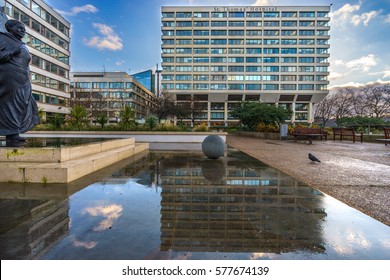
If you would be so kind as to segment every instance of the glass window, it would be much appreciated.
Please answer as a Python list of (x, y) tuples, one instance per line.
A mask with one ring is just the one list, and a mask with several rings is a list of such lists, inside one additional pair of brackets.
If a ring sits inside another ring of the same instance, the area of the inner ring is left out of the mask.
[(209, 12), (194, 12), (194, 17), (197, 18), (208, 18), (209, 16)]
[(265, 35), (263, 36), (278, 36), (279, 34), (279, 30), (264, 30), (263, 34)]
[(281, 16), (284, 17), (297, 17), (297, 12), (282, 12)]
[(227, 44), (227, 40), (225, 39), (212, 39), (211, 42), (212, 45), (225, 45)]
[(315, 40), (313, 39), (300, 39), (299, 42), (300, 45), (313, 45), (315, 44)]
[(212, 48), (211, 50), (211, 54), (225, 54), (226, 52), (226, 48)]
[(225, 18), (227, 17), (227, 13), (225, 12), (212, 12), (211, 15), (211, 17), (216, 18)]
[(244, 40), (242, 39), (229, 39), (228, 42), (229, 45), (242, 45), (244, 44)]
[(192, 16), (192, 12), (177, 12), (176, 14), (176, 18), (191, 18)]
[(295, 45), (297, 44), (297, 40), (295, 39), (282, 39), (281, 42), (282, 45)]
[(312, 84), (299, 84), (298, 87), (299, 90), (314, 90), (314, 85)]
[(244, 72), (244, 66), (228, 66), (228, 72)]
[(295, 72), (297, 71), (297, 67), (295, 66), (281, 66), (281, 72)]
[(297, 26), (297, 21), (282, 21), (281, 26)]
[(190, 39), (181, 39), (176, 41), (177, 45), (190, 45), (192, 44), (192, 40)]
[(209, 25), (209, 21), (195, 21), (194, 24), (195, 27), (208, 27)]
[(261, 57), (246, 57), (246, 63), (261, 63)]
[(314, 54), (314, 49), (312, 48), (299, 48), (299, 54)]
[(163, 18), (174, 18), (174, 12), (163, 12), (162, 15)]
[(225, 27), (227, 26), (227, 22), (225, 21), (211, 21), (211, 26), (214, 27)]
[(297, 31), (295, 30), (282, 30), (281, 33), (282, 36), (295, 36), (297, 35)]
[(194, 36), (209, 36), (210, 33), (209, 30), (194, 30)]
[(207, 45), (211, 42), (207, 39), (194, 39), (193, 42), (194, 45)]
[(295, 54), (297, 53), (297, 49), (295, 48), (282, 48), (281, 51), (282, 54)]
[(190, 27), (192, 26), (192, 22), (190, 21), (177, 21), (176, 24), (177, 27)]
[(227, 31), (225, 30), (212, 30), (211, 33), (212, 36), (225, 36), (227, 35)]
[(262, 31), (260, 30), (247, 30), (246, 32), (246, 36), (260, 36), (262, 35)]
[(176, 36), (192, 36), (192, 31), (190, 30), (177, 30), (176, 32)]
[(314, 81), (314, 75), (299, 75), (299, 81)]
[(306, 12), (299, 12), (299, 16), (302, 17), (315, 17), (315, 12), (313, 11), (308, 12), (304, 11)]
[(209, 79), (209, 75), (193, 75), (193, 80), (196, 81), (208, 81)]
[(277, 84), (263, 84), (263, 90), (279, 90), (279, 85)]
[(279, 80), (279, 76), (277, 75), (263, 75), (263, 78), (262, 76), (263, 81), (277, 81)]
[(163, 21), (162, 24), (163, 27), (174, 27), (174, 23), (175, 25), (174, 21)]
[(328, 13), (330, 12), (327, 11), (318, 11), (317, 13), (317, 17), (328, 17)]
[(244, 21), (229, 21), (229, 26), (232, 27), (243, 27), (244, 25)]
[(281, 57), (281, 62), (284, 63), (295, 63), (297, 62), (297, 58), (295, 57)]
[(277, 57), (264, 57), (263, 60), (264, 63), (277, 63), (279, 62), (279, 58)]
[(314, 66), (299, 66), (299, 72), (314, 72)]
[(279, 48), (264, 48), (263, 51), (264, 54), (279, 54)]
[(299, 30), (299, 36), (314, 36), (315, 34), (315, 30)]
[(279, 72), (279, 67), (277, 66), (264, 66), (263, 68), (263, 72)]
[(244, 61), (244, 57), (229, 57), (228, 60), (229, 63), (243, 63)]
[(207, 54), (209, 53), (209, 49), (207, 48), (194, 48), (193, 51), (194, 54)]
[(294, 84), (281, 84), (280, 89), (283, 90), (296, 90), (296, 85)]
[(249, 45), (261, 45), (262, 42), (261, 39), (246, 39), (246, 44)]
[(192, 89), (192, 84), (190, 83), (177, 83), (175, 87), (177, 91), (178, 90), (188, 90)]
[(261, 75), (246, 75), (245, 78), (246, 81), (260, 81), (261, 79)]
[(245, 87), (246, 90), (261, 90), (261, 84), (246, 84)]
[(262, 13), (260, 12), (247, 12), (246, 15), (246, 17), (250, 17), (248, 18), (255, 17), (262, 17)]
[(243, 81), (244, 79), (244, 75), (228, 75), (228, 81)]
[(261, 72), (261, 66), (246, 66), (246, 72)]
[(179, 81), (190, 81), (192, 80), (192, 76), (190, 75), (176, 75), (176, 80)]
[(228, 84), (228, 90), (244, 90), (244, 84)]
[(236, 18), (241, 18), (245, 17), (245, 13), (243, 12), (229, 12), (229, 17)]
[(270, 17), (279, 17), (279, 12), (264, 12), (264, 16), (265, 18)]
[(261, 54), (261, 48), (246, 48), (246, 54)]
[(281, 81), (296, 81), (296, 75), (281, 75)]
[(278, 45), (279, 43), (279, 39), (264, 39), (263, 42), (264, 45)]
[(314, 57), (299, 57), (299, 63), (314, 63)]
[(275, 27), (279, 26), (279, 21), (264, 21), (263, 26), (268, 27)]
[(258, 27), (262, 26), (262, 22), (260, 21), (247, 21), (246, 24), (246, 26), (251, 27)]

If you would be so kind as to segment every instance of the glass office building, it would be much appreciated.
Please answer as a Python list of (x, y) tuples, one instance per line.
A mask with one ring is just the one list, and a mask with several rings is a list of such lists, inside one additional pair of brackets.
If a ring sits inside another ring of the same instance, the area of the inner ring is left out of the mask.
[(101, 113), (107, 114), (109, 122), (114, 123), (119, 122), (121, 109), (127, 106), (131, 107), (135, 113), (135, 117), (138, 122), (143, 122), (146, 117), (150, 115), (150, 109), (153, 104), (155, 95), (136, 79), (125, 72), (71, 72), (71, 104), (81, 104), (89, 109), (92, 114), (92, 122)]
[(155, 93), (155, 80), (154, 82), (155, 76), (152, 70), (147, 70), (145, 71), (144, 71), (130, 75), (133, 77), (137, 80), (146, 88), (150, 91), (154, 93)]
[(0, 10), (4, 12), (9, 19), (15, 19), (24, 23), (26, 27), (26, 35), (23, 39), (29, 49), (32, 58), (30, 65), (32, 88), (32, 93), (43, 113), (44, 118), (48, 115), (55, 113), (65, 114), (69, 112), (68, 102), (70, 95), (69, 90), (70, 80), (69, 76), (70, 66), (70, 23), (44, 1), (38, 0), (0, 0)]
[(319, 102), (328, 94), (329, 58), (329, 20), (330, 6), (282, 6), (262, 7), (250, 6), (206, 7), (194, 6), (184, 7), (162, 6), (162, 89), (172, 94), (177, 102), (202, 103), (203, 111), (197, 115), (196, 123), (205, 123), (209, 126), (222, 126), (233, 125), (239, 122), (228, 114), (239, 102), (244, 100), (264, 102), (291, 109), (294, 114), (290, 122), (312, 123), (314, 119), (313, 105)]

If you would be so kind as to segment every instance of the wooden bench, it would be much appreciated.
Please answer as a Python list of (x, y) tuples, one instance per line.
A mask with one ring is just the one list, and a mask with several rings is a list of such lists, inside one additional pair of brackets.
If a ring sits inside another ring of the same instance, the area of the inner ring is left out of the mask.
[(385, 139), (377, 139), (376, 141), (380, 142), (384, 142), (387, 147), (388, 143), (390, 143), (390, 128), (383, 128), (384, 132)]
[(355, 142), (356, 138), (360, 138), (360, 141), (363, 142), (363, 132), (359, 133), (360, 132), (355, 132), (353, 128), (333, 128), (333, 138), (334, 142), (336, 140), (336, 136), (339, 136), (341, 142), (343, 139), (343, 137), (352, 137), (353, 142)]
[(288, 134), (293, 136), (295, 141), (306, 139), (309, 140), (309, 144), (312, 144), (312, 140), (318, 138), (322, 140), (324, 139), (327, 140), (327, 137), (328, 133), (322, 129), (320, 128), (319, 128), (297, 127), (295, 128), (294, 128), (293, 132), (292, 132)]

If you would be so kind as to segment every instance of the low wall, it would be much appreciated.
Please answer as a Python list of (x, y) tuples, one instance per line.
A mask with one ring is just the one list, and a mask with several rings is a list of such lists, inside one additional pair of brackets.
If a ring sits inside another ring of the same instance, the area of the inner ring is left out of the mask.
[(227, 132), (149, 132), (127, 131), (123, 132), (119, 131), (106, 131), (102, 132), (100, 131), (96, 132), (84, 131), (31, 131), (21, 136), (28, 137), (42, 137), (77, 138), (134, 138), (137, 143), (202, 143), (205, 138), (210, 135), (217, 135), (221, 137), (226, 144)]
[(262, 132), (257, 132), (241, 131), (237, 131), (235, 134), (235, 135), (251, 137), (266, 139), (276, 140), (280, 140), (280, 133)]

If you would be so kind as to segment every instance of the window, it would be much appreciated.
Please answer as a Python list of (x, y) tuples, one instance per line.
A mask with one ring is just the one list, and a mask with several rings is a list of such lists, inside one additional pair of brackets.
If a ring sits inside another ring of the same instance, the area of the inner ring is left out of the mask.
[(244, 49), (242, 48), (229, 48), (228, 53), (231, 54), (244, 54)]
[(209, 84), (201, 83), (194, 83), (193, 85), (193, 89), (196, 90), (208, 90), (209, 88)]
[(315, 17), (315, 13), (314, 11), (312, 12), (299, 12), (299, 16), (302, 17)]
[(211, 57), (211, 63), (226, 63), (227, 61), (226, 57)]
[(261, 57), (246, 57), (246, 63), (261, 63)]
[(228, 84), (228, 90), (244, 90), (244, 84)]
[(214, 27), (225, 27), (227, 26), (227, 22), (225, 21), (211, 21), (211, 26)]
[(193, 60), (194, 63), (207, 63), (209, 62), (209, 58), (207, 57), (194, 57)]
[(228, 42), (229, 45), (242, 45), (244, 44), (244, 40), (242, 39), (229, 39)]
[(209, 36), (209, 31), (207, 30), (194, 30), (194, 36)]
[(244, 30), (229, 30), (229, 36), (244, 36)]
[(299, 54), (314, 54), (314, 49), (312, 48), (299, 48)]
[(226, 75), (211, 75), (211, 80), (214, 81), (226, 81), (227, 79)]
[(174, 18), (174, 12), (163, 12), (162, 15), (163, 18)]
[(176, 62), (179, 63), (191, 63), (192, 61), (192, 57), (176, 57)]
[(281, 66), (281, 72), (296, 72), (297, 69), (296, 66)]
[(317, 26), (321, 27), (328, 26), (329, 26), (329, 22), (327, 21), (317, 21)]
[(109, 88), (112, 89), (123, 89), (124, 87), (124, 82), (110, 82), (109, 84)]
[(229, 21), (229, 26), (232, 27), (243, 27), (244, 25), (244, 21)]
[(209, 53), (209, 49), (207, 48), (194, 48), (193, 50), (194, 54), (207, 54)]
[(296, 81), (296, 75), (281, 75), (281, 81)]
[(264, 39), (263, 42), (264, 45), (278, 45), (279, 43), (279, 39)]
[(314, 90), (314, 85), (312, 84), (299, 84), (298, 87), (299, 90)]
[(163, 39), (162, 42), (163, 45), (174, 45), (174, 40), (173, 39), (167, 40), (169, 39)]
[(299, 57), (299, 63), (314, 63), (314, 57)]
[(265, 18), (270, 17), (279, 17), (279, 12), (264, 12), (264, 16)]
[(314, 75), (299, 75), (299, 81), (314, 81)]
[(192, 53), (192, 49), (190, 48), (176, 48), (176, 53), (179, 54), (190, 54)]
[(207, 21), (194, 21), (194, 27), (207, 27), (209, 26), (209, 22)]
[(92, 88), (95, 89), (107, 89), (108, 87), (108, 83), (106, 82), (93, 82), (92, 84)]
[(279, 26), (279, 21), (264, 21), (263, 26), (268, 27), (275, 27)]
[(328, 30), (317, 30), (317, 36), (329, 36), (329, 34)]
[(162, 24), (163, 27), (174, 27), (174, 21), (163, 21)]
[(244, 80), (244, 76), (242, 75), (228, 75), (228, 81), (242, 81)]
[(207, 66), (194, 66), (193, 68), (193, 72), (207, 72), (209, 71), (209, 67)]
[(226, 52), (226, 48), (212, 48), (211, 50), (211, 54), (225, 54)]
[(174, 75), (168, 75), (164, 74), (163, 76), (162, 74), (162, 80), (165, 81), (173, 81), (174, 79)]
[(194, 75), (193, 78), (194, 81), (208, 81), (209, 79), (209, 75)]
[(175, 87), (177, 91), (178, 90), (190, 90), (192, 87), (190, 83), (177, 83)]
[(277, 66), (264, 66), (263, 68), (263, 72), (279, 72), (279, 67)]
[(227, 35), (227, 31), (225, 30), (212, 30), (211, 33), (212, 36), (225, 36)]
[(282, 48), (281, 50), (281, 54), (295, 54), (297, 53), (297, 49), (295, 48)]
[(253, 26), (251, 27), (255, 26), (258, 27), (256, 26), (261, 26), (261, 24), (262, 26), (261, 21), (247, 21), (246, 24), (246, 26)]
[(190, 21), (177, 21), (176, 24), (177, 27), (190, 27), (192, 26), (192, 22)]
[(176, 66), (176, 71), (179, 72), (190, 72), (192, 71), (192, 67), (190, 66)]
[(295, 57), (281, 57), (281, 62), (284, 63), (295, 63), (297, 62), (297, 58)]
[(316, 68), (316, 72), (328, 72), (328, 67), (326, 66), (317, 66)]
[(264, 54), (279, 54), (279, 48), (264, 48), (263, 51)]
[(261, 48), (246, 48), (246, 54), (261, 54)]
[(328, 44), (328, 40), (326, 39), (317, 39), (317, 44), (320, 45), (327, 45)]
[(209, 12), (194, 12), (194, 18), (209, 18)]
[(313, 39), (300, 39), (299, 42), (300, 45), (313, 45), (315, 44), (315, 40)]
[(177, 18), (191, 18), (192, 16), (192, 12), (177, 12), (176, 15)]
[(229, 63), (243, 63), (244, 61), (244, 57), (229, 57), (228, 60)]
[(262, 77), (263, 81), (279, 81), (279, 76), (277, 75), (263, 75)]
[(264, 30), (263, 34), (265, 35), (263, 36), (278, 36), (279, 34), (279, 30)]
[(294, 84), (281, 84), (281, 85), (280, 89), (283, 90), (296, 90), (296, 85)]
[[(317, 54), (328, 54), (328, 49), (326, 48), (317, 48), (316, 51)], [(313, 48), (313, 52), (314, 54), (314, 50)]]
[(327, 89), (327, 84), (317, 84), (316, 86), (316, 90), (322, 90), (326, 91)]
[(282, 21), (281, 24), (281, 26), (297, 26), (297, 21)]
[(258, 17), (262, 17), (262, 13), (260, 12), (247, 12), (246, 15), (248, 18)]
[(261, 75), (246, 75), (245, 78), (246, 81), (261, 81)]
[(279, 85), (277, 84), (263, 84), (263, 90), (279, 90)]
[(227, 44), (227, 40), (225, 39), (212, 39), (211, 42), (212, 45), (225, 45)]
[(312, 66), (299, 66), (299, 72), (314, 72), (314, 67)]
[(193, 43), (195, 44), (193, 45), (208, 45), (210, 43), (208, 39), (194, 39)]
[(210, 72), (226, 72), (226, 68), (227, 70), (226, 66), (212, 66), (210, 70), (212, 71)]
[(245, 17), (245, 13), (243, 12), (229, 12), (229, 17), (236, 18), (241, 18)]
[(225, 18), (227, 17), (227, 13), (225, 12), (212, 12), (211, 15), (211, 17), (216, 18)]
[(246, 44), (249, 45), (261, 45), (261, 39), (246, 39)]
[(225, 90), (227, 89), (226, 84), (210, 84), (210, 89), (213, 90)]
[(163, 36), (174, 36), (174, 31), (172, 30), (163, 30), (162, 33)]
[(326, 11), (318, 11), (317, 13), (317, 17), (328, 17), (328, 12)]
[(282, 15), (280, 16), (285, 17), (297, 17), (297, 12), (282, 12)]
[(308, 26), (315, 26), (315, 21), (299, 21), (299, 26), (307, 27)]
[(174, 84), (170, 83), (162, 83), (162, 89), (169, 90), (173, 90), (174, 88)]
[(279, 58), (277, 57), (264, 57), (263, 60), (264, 63), (277, 63), (279, 62)]
[(177, 45), (190, 45), (192, 44), (192, 40), (190, 39), (181, 39), (176, 41)]
[(246, 84), (245, 87), (246, 90), (261, 90), (261, 84)]
[(315, 31), (313, 30), (299, 30), (299, 36), (313, 36), (315, 35)]
[(281, 33), (282, 36), (295, 36), (297, 35), (297, 31), (295, 30), (282, 30)]
[(177, 30), (176, 32), (176, 36), (192, 36), (192, 31), (190, 30)]
[(192, 80), (192, 76), (190, 75), (176, 75), (176, 80), (179, 81), (190, 81)]
[(282, 45), (295, 45), (297, 44), (297, 40), (295, 39), (282, 39), (281, 42)]
[(316, 77), (316, 81), (327, 81), (328, 79), (329, 78), (325, 75), (317, 75)]
[(261, 66), (246, 66), (246, 72), (261, 72)]
[(244, 72), (244, 66), (228, 66), (228, 72)]

